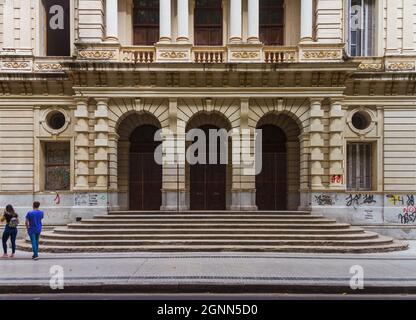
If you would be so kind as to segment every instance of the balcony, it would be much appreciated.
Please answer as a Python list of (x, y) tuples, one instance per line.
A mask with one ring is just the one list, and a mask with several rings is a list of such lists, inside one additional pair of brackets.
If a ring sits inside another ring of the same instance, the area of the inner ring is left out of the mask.
[(199, 46), (180, 48), (182, 47), (170, 48), (161, 50), (156, 46), (129, 46), (120, 48), (119, 58), (120, 62), (139, 64), (145, 64), (157, 62), (185, 62), (207, 64), (232, 63), (235, 62), (256, 63), (268, 63), (272, 64), (281, 63), (291, 63), (298, 62), (298, 48), (294, 46), (293, 47), (279, 46), (259, 46), (251, 47), (247, 50), (244, 46), (233, 48), (231, 52), (227, 46)]

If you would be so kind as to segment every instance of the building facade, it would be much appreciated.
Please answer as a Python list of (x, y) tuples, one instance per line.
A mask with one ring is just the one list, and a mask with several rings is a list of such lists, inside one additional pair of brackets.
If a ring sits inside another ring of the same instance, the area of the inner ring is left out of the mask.
[[(0, 0), (0, 206), (12, 203), (21, 211), (27, 209), (33, 200), (40, 200), (47, 213), (46, 224), (62, 224), (115, 209), (132, 210), (288, 210), (307, 209), (354, 224), (395, 231), (398, 236), (411, 236), (415, 224), (416, 164), (416, 0), (135, 0)], [(215, 128), (235, 132), (263, 130), (263, 171), (259, 174), (245, 174), (241, 165), (233, 160), (242, 153), (236, 137), (229, 144), (229, 162), (225, 165), (155, 164), (152, 153), (162, 143), (153, 140), (155, 132), (160, 128), (174, 135), (162, 135), (161, 140), (173, 139), (182, 146), (188, 146), (186, 135), (193, 128)]]

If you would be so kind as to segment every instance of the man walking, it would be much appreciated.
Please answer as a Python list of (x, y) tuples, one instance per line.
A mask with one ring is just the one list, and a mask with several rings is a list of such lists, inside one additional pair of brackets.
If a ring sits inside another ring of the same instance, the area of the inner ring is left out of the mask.
[(38, 260), (39, 240), (40, 235), (42, 230), (42, 220), (44, 216), (43, 211), (39, 210), (40, 206), (39, 202), (35, 201), (33, 204), (33, 210), (28, 212), (26, 216), (26, 227), (31, 241), (33, 253), (32, 260)]

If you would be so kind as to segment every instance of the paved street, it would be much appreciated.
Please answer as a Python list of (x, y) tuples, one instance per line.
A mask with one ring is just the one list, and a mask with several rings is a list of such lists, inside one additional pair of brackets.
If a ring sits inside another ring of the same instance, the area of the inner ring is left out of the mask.
[(376, 293), (416, 293), (416, 241), (412, 241), (408, 251), (365, 255), (257, 253), (152, 253), (102, 254), (98, 253), (70, 254), (42, 254), (40, 261), (31, 261), (30, 253), (19, 252), (16, 259), (0, 260), (1, 273), (0, 278), (0, 293), (5, 294), (15, 293), (50, 292), (63, 293), (61, 290), (49, 291), (52, 274), (52, 283), (61, 284), (59, 276), (62, 269), (65, 292), (104, 293), (108, 292), (129, 293), (151, 292), (156, 294), (174, 292), (178, 293), (209, 292), (225, 293), (229, 292), (250, 293), (268, 292), (273, 293), (313, 293), (350, 292), (351, 266), (360, 266), (364, 272), (364, 291), (356, 290), (355, 293), (372, 293), (372, 289), (377, 288)]

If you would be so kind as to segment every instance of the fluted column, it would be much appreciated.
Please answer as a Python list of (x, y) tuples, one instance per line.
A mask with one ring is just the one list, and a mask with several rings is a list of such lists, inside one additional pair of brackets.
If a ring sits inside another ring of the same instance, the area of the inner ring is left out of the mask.
[(301, 42), (304, 41), (312, 41), (313, 31), (313, 0), (301, 0)]
[(230, 24), (229, 31), (230, 33), (229, 38), (229, 42), (232, 43), (238, 43), (242, 41), (242, 5), (241, 0), (231, 0), (230, 5)]
[(160, 37), (159, 42), (171, 43), (171, 0), (160, 0), (159, 11), (160, 9)]
[(117, 1), (119, 0), (106, 0), (106, 38), (110, 40), (118, 40), (118, 6)]
[(178, 8), (178, 15), (177, 13), (178, 19), (178, 32), (177, 41), (180, 42), (189, 42), (189, 1), (187, 0), (178, 0), (177, 4)]
[(255, 43), (259, 42), (259, 0), (248, 0), (248, 42)]

